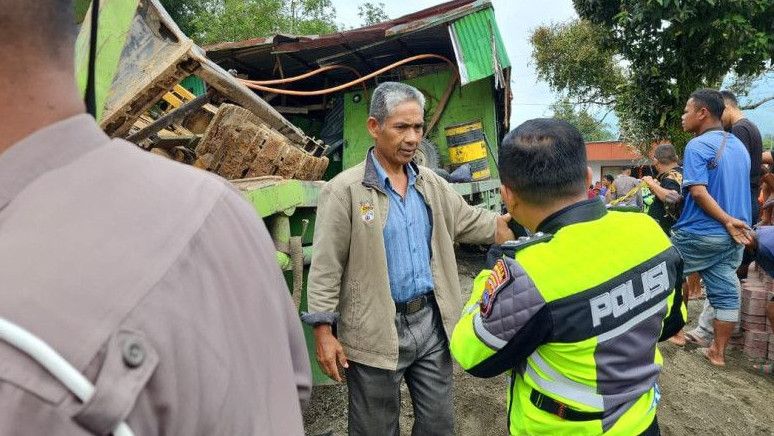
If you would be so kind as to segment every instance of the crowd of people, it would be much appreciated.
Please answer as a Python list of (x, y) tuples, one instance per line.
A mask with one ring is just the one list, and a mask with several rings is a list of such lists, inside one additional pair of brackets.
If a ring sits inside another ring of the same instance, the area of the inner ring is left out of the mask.
[[(638, 179), (631, 177), (631, 169), (627, 168), (617, 177), (607, 176), (596, 185), (607, 189), (596, 189), (588, 195), (600, 195), (610, 206), (624, 206), (643, 211), (655, 219), (680, 251), (685, 263), (684, 272), (689, 274), (683, 286), (685, 300), (707, 296), (696, 329), (679, 333), (669, 340), (678, 346), (690, 342), (703, 347), (708, 358), (714, 365), (723, 365), (725, 345), (730, 335), (739, 332), (739, 280), (744, 280), (757, 251), (754, 247), (752, 226), (771, 226), (771, 207), (774, 201), (767, 201), (774, 191), (767, 181), (774, 181), (768, 165), (773, 162), (770, 151), (763, 151), (761, 134), (755, 125), (740, 110), (736, 96), (728, 91), (701, 90), (691, 98), (706, 110), (706, 115), (697, 118), (688, 106), (683, 119), (683, 128), (696, 136), (687, 146), (682, 164), (672, 144), (661, 144), (652, 149), (652, 176), (646, 175)], [(650, 204), (641, 200), (649, 193), (654, 196)], [(761, 365), (762, 371), (771, 372), (771, 365)]]
[[(502, 198), (509, 214), (500, 216), (469, 208), (431, 172), (411, 163), (410, 145), (420, 138), (424, 99), (408, 85), (385, 83), (375, 90), (368, 127), (375, 144), (362, 164), (338, 176), (324, 189), (315, 240), (317, 250), (309, 278), (309, 312), (303, 318), (315, 327), (318, 360), (326, 372), (339, 381), (345, 377), (349, 388), (349, 433), (371, 435), (376, 427), (397, 435), (401, 379), (405, 379), (413, 401), (415, 420), (413, 434), (449, 434), (453, 426), (451, 399), (451, 355), (469, 373), (483, 378), (509, 371), (512, 382), (509, 400), (509, 429), (512, 435), (555, 432), (657, 434), (658, 375), (662, 361), (655, 343), (667, 339), (680, 346), (693, 341), (711, 364), (723, 366), (728, 341), (739, 321), (740, 289), (738, 276), (755, 257), (748, 249), (765, 267), (774, 234), (762, 227), (758, 238), (751, 225), (757, 220), (760, 161), (773, 161), (761, 148), (760, 133), (742, 114), (732, 93), (704, 89), (694, 92), (684, 106), (683, 128), (694, 135), (680, 160), (673, 144), (661, 144), (652, 149), (653, 176), (633, 177), (628, 168), (591, 186), (582, 137), (572, 126), (555, 119), (528, 120), (504, 137), (499, 158)], [(472, 295), (460, 314), (452, 243), (464, 241), (501, 241), (513, 237), (507, 226), (511, 216), (526, 235), (499, 246), (489, 268), (475, 279)], [(687, 316), (685, 301), (701, 291), (706, 288), (706, 306), (696, 329), (682, 332)], [(616, 252), (615, 260), (591, 273), (581, 266), (590, 252)], [(631, 232), (647, 236), (631, 240)]]

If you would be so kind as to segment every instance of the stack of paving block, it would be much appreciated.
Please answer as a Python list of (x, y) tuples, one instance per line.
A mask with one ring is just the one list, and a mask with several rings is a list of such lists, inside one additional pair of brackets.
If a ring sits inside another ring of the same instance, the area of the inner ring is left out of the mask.
[(772, 329), (774, 328), (772, 325), (767, 323), (767, 331), (769, 332), (768, 353), (768, 360), (773, 361), (774, 361), (774, 334)]
[(198, 167), (214, 172), (227, 179), (231, 180), (272, 175), (302, 180), (319, 180), (323, 175), (328, 165), (328, 158), (314, 156), (268, 125), (247, 109), (231, 104), (222, 104), (204, 134), (196, 149)]
[(748, 277), (742, 284), (741, 303), (741, 328), (743, 335), (741, 339), (732, 340), (731, 345), (739, 346), (741, 341), (743, 353), (750, 358), (762, 359), (774, 357), (774, 337), (771, 333), (771, 328), (766, 317), (766, 308), (769, 293), (774, 292), (774, 280), (760, 268), (751, 265)]

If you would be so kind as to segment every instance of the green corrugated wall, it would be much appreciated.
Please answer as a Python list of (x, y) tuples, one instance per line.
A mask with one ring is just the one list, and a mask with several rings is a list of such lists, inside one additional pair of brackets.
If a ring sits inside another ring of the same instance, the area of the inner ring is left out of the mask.
[(493, 74), (493, 56), (491, 44), (492, 34), (494, 34), (495, 44), (498, 58), (501, 69), (510, 68), (510, 62), (494, 17), (494, 12), (491, 7), (483, 10), (467, 15), (452, 23), (452, 27), (457, 37), (467, 73), (469, 84)]
[[(482, 120), (486, 136), (493, 151), (497, 153), (497, 129), (492, 77), (484, 80), (480, 80), (463, 87), (458, 86), (452, 94), (444, 112), (436, 127), (429, 135), (429, 139), (437, 144), (443, 166), (448, 164), (447, 142), (444, 133), (444, 127), (478, 119)], [(367, 149), (371, 146), (372, 140), (367, 131), (366, 126), (370, 96), (373, 89), (369, 89), (366, 97), (361, 90), (346, 93), (344, 103), (345, 108), (344, 129), (345, 146), (342, 165), (345, 169), (354, 166), (364, 159)], [(418, 88), (426, 97), (425, 123), (429, 121), (438, 102), (447, 87), (450, 73), (446, 71), (403, 81)], [(490, 167), (493, 178), (499, 177), (493, 155), (489, 153)], [(352, 101), (355, 95), (362, 96), (359, 102)]]

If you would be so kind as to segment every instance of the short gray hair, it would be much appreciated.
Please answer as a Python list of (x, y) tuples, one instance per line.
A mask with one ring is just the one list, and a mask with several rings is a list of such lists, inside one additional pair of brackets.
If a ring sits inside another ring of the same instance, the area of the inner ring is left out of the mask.
[(678, 162), (678, 159), (675, 148), (672, 144), (661, 144), (656, 147), (654, 151), (654, 159), (664, 166), (669, 164)]
[(369, 110), (369, 116), (374, 118), (381, 124), (390, 115), (397, 105), (410, 100), (417, 102), (424, 111), (425, 97), (417, 88), (400, 82), (384, 82), (374, 89)]

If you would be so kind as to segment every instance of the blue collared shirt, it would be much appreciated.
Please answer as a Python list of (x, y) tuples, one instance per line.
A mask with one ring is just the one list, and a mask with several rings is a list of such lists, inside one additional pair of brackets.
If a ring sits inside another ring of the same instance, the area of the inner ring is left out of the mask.
[(428, 208), (421, 194), (417, 191), (415, 184), (417, 175), (411, 166), (407, 164), (408, 184), (404, 198), (392, 187), (386, 172), (372, 153), (370, 154), (379, 179), (380, 185), (387, 194), (390, 202), (385, 226), (383, 232), (389, 280), (392, 297), (395, 302), (405, 302), (432, 291), (434, 286), (430, 264), (431, 253), (430, 247), (432, 228)]
[(710, 130), (692, 139), (685, 148), (683, 159), (683, 189), (685, 193), (683, 211), (673, 229), (704, 236), (719, 235), (728, 236), (725, 226), (707, 214), (695, 201), (690, 193), (689, 188), (694, 185), (705, 185), (710, 195), (728, 215), (751, 224), (751, 202), (749, 185), (750, 157), (743, 143), (732, 134), (728, 134), (724, 150), (716, 162), (716, 167), (710, 168), (709, 162), (718, 158), (718, 151), (722, 143), (725, 132), (718, 130)]

